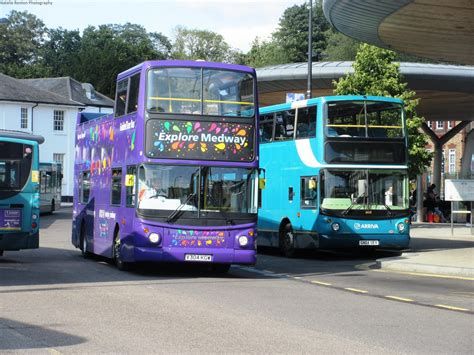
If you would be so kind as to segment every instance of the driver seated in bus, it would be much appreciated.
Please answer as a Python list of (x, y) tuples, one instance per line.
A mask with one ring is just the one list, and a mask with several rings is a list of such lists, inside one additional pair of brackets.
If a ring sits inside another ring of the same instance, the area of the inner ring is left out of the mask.
[(161, 196), (165, 197), (167, 196), (166, 191), (162, 188), (160, 186), (158, 179), (155, 179), (150, 182), (144, 183), (141, 184), (141, 185), (138, 196), (140, 202), (143, 200), (154, 198)]

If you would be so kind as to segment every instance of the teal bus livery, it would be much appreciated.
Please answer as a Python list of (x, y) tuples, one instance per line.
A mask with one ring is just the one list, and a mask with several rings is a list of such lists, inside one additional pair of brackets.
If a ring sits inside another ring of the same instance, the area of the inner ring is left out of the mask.
[(279, 247), (283, 255), (291, 257), (299, 249), (379, 248), (400, 250), (409, 247), (409, 199), (407, 165), (407, 139), (403, 101), (393, 98), (365, 96), (329, 96), (260, 108), (260, 119), (259, 130), (261, 154), (260, 166), (266, 171), (266, 188), (262, 193), (258, 221), (258, 245)]
[(0, 256), (7, 250), (14, 250), (38, 248), (39, 242), (39, 144), (43, 143), (45, 138), (21, 132), (0, 130)]

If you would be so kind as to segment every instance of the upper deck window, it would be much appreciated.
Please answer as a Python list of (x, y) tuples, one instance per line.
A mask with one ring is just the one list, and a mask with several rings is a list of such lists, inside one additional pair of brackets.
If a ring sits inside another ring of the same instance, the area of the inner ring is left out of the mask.
[(403, 113), (402, 105), (396, 103), (379, 101), (341, 101), (328, 103), (328, 117), (326, 123), (326, 135), (329, 137), (348, 137), (381, 138), (400, 138), (404, 136)]
[(248, 73), (220, 70), (193, 68), (161, 68), (149, 70), (147, 81), (147, 108), (148, 112), (165, 113), (222, 116), (253, 117), (255, 112), (254, 106), (254, 92), (253, 77)]

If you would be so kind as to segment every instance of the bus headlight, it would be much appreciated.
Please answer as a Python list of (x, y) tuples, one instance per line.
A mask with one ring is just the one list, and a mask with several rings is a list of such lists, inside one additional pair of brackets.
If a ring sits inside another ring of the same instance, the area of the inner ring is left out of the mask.
[(332, 230), (336, 232), (340, 230), (340, 226), (339, 223), (335, 222), (331, 225)]
[(238, 236), (238, 241), (240, 246), (243, 247), (247, 246), (249, 241), (248, 237), (246, 236), (240, 236), (239, 238)]
[(401, 222), (397, 224), (397, 228), (400, 233), (404, 232), (406, 227), (404, 223), (402, 222)]
[(148, 237), (149, 241), (152, 243), (157, 244), (161, 242), (161, 236), (157, 233), (150, 233)]

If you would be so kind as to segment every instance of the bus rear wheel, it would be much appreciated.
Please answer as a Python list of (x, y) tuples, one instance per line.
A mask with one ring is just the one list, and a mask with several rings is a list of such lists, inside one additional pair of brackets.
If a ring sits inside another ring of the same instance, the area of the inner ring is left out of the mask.
[(230, 269), (231, 265), (229, 264), (212, 264), (211, 269), (214, 274), (221, 275), (226, 274)]
[(85, 228), (84, 223), (82, 223), (80, 229), (80, 244), (81, 254), (83, 258), (88, 258), (90, 254), (89, 253), (87, 250), (88, 245), (87, 238), (85, 234)]
[(121, 245), (120, 232), (118, 228), (115, 233), (113, 245), (113, 260), (118, 270), (125, 271), (130, 270), (130, 264), (123, 261), (121, 254)]
[(279, 245), (280, 253), (284, 256), (290, 258), (296, 257), (295, 238), (294, 233), (292, 227), (290, 223), (289, 223), (284, 226), (280, 232), (279, 239)]

